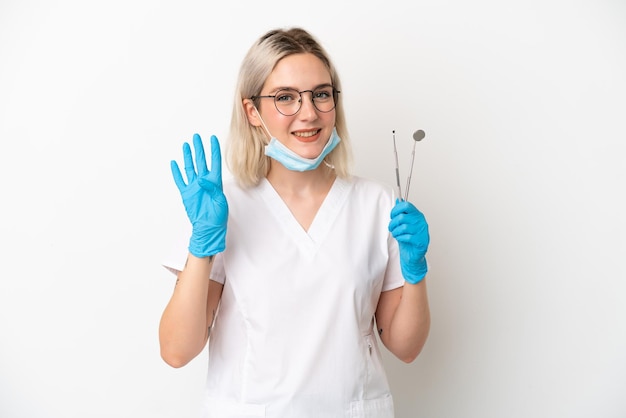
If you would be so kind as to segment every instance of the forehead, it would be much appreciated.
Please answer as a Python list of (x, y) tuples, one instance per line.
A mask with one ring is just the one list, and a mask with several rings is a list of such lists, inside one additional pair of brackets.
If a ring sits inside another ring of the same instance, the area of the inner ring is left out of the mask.
[(309, 53), (303, 54), (296, 54), (288, 56), (280, 60), (276, 65), (265, 82), (264, 89), (275, 89), (281, 87), (291, 87), (299, 90), (304, 89), (309, 89), (324, 84), (331, 84), (331, 79), (330, 72), (321, 60), (314, 55)]

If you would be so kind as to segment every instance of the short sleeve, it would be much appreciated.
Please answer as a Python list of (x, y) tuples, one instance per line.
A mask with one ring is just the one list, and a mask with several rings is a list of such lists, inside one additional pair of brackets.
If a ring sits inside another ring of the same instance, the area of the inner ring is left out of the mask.
[(404, 279), (401, 270), (399, 256), (399, 249), (397, 241), (389, 233), (388, 242), (388, 251), (389, 257), (381, 291), (388, 291), (404, 286)]
[(184, 268), (188, 254), (189, 231), (182, 231), (171, 243), (169, 250), (166, 253), (161, 263), (161, 265), (175, 275), (178, 275)]
[[(399, 247), (395, 238), (389, 233), (387, 237), (388, 261), (386, 270), (383, 282), (382, 291), (389, 291), (404, 286), (404, 279), (401, 271), (399, 255)], [(396, 202), (397, 197), (394, 188), (388, 187), (388, 205), (385, 215), (387, 224), (390, 220), (390, 214), (392, 209)]]
[[(189, 252), (188, 253), (189, 231), (184, 232), (186, 233), (182, 233), (173, 241), (169, 251), (165, 256), (161, 264), (168, 270), (175, 275), (177, 275), (184, 269)], [(211, 280), (224, 284), (225, 278), (222, 253), (216, 255), (213, 264), (210, 277)]]
[(223, 284), (225, 283), (225, 271), (224, 266), (223, 253), (218, 253), (215, 257), (210, 275), (210, 279), (216, 282)]

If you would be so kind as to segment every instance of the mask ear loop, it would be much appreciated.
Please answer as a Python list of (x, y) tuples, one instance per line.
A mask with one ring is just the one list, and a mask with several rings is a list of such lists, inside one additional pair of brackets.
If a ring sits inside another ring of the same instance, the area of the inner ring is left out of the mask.
[(270, 142), (272, 138), (272, 136), (269, 130), (263, 120), (260, 114), (260, 113), (256, 107), (256, 106), (253, 105), (254, 108), (260, 121), (262, 125), (262, 126), (269, 137)]
[[(325, 157), (323, 161), (323, 162), (329, 169), (333, 170), (335, 169), (335, 165), (331, 164), (325, 160), (327, 159)], [(330, 139), (329, 140), (330, 142)]]

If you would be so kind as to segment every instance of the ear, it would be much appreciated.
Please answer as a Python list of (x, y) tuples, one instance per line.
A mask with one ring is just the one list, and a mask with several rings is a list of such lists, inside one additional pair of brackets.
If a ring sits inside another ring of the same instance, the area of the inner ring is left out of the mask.
[(250, 99), (243, 99), (242, 104), (244, 108), (245, 113), (248, 120), (251, 125), (257, 127), (261, 126), (261, 122), (259, 116), (252, 100)]

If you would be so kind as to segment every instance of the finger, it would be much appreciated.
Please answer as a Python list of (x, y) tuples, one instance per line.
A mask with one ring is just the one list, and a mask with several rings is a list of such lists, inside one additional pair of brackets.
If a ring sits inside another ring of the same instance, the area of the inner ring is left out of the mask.
[(170, 164), (171, 170), (173, 177), (175, 183), (180, 192), (182, 192), (186, 186), (185, 182), (184, 181), (180, 170), (178, 165), (176, 161), (172, 160)]
[(221, 188), (222, 186), (222, 170), (221, 151), (219, 142), (216, 136), (212, 134), (211, 139), (211, 171), (214, 182)]
[(411, 234), (411, 232), (408, 227), (405, 223), (390, 223), (388, 228), (391, 235), (395, 238), (396, 238), (401, 235), (410, 234)]
[(416, 240), (414, 235), (410, 234), (400, 234), (393, 237), (405, 249), (412, 249), (420, 252), (427, 253), (430, 241), (430, 238), (427, 236), (420, 240)]
[(391, 213), (391, 217), (394, 217), (400, 214), (405, 213), (409, 213), (412, 211), (417, 209), (410, 202), (403, 200), (399, 200), (392, 209)]
[(415, 236), (424, 234), (428, 235), (428, 225), (425, 221), (419, 220), (412, 222), (395, 222), (395, 220), (390, 223), (388, 228), (391, 234), (395, 237), (406, 234)]
[(187, 178), (188, 184), (195, 180), (196, 176), (193, 159), (192, 156), (190, 146), (186, 141), (183, 145), (183, 149), (184, 167)]
[(193, 137), (193, 141), (195, 153), (196, 161), (197, 172), (198, 176), (202, 177), (208, 173), (204, 148), (200, 135), (196, 133)]
[(412, 235), (410, 234), (401, 234), (393, 237), (400, 243), (413, 245), (414, 243), (412, 239)]
[(401, 225), (411, 224), (411, 215), (403, 212), (401, 208), (397, 210), (392, 210), (391, 218), (389, 224), (389, 230), (393, 229)]
[(407, 224), (425, 224), (426, 220), (423, 214), (416, 210), (414, 212), (406, 214), (401, 214), (402, 222), (403, 222)]

